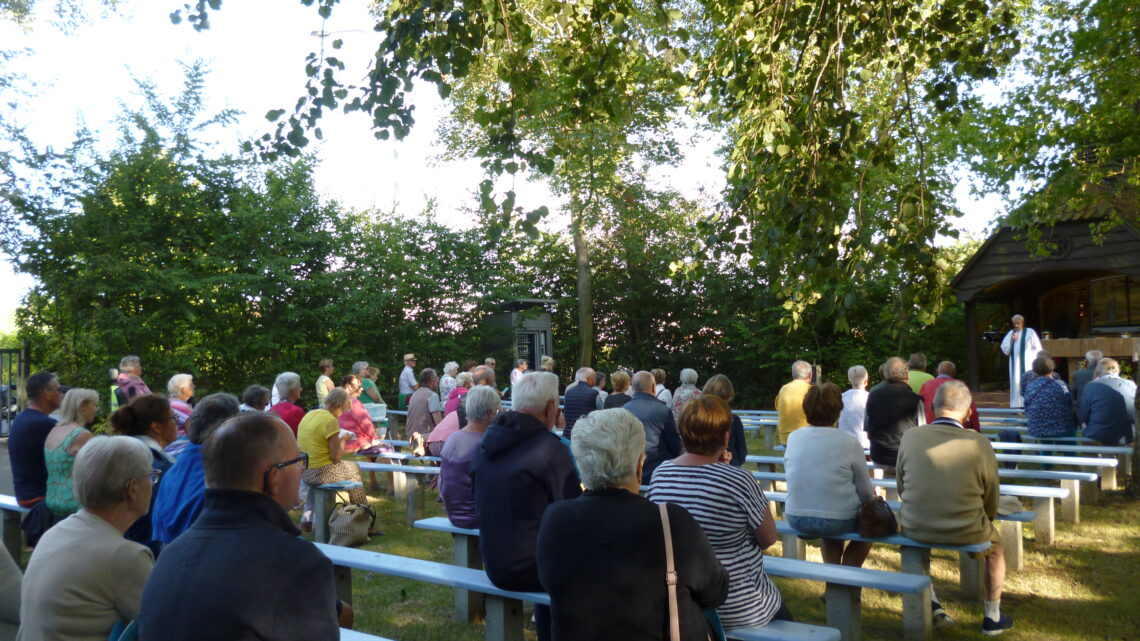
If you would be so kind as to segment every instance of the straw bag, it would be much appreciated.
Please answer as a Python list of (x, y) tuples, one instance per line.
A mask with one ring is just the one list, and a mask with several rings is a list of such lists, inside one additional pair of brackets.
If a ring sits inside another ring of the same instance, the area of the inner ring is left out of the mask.
[(352, 547), (364, 544), (370, 540), (369, 533), (373, 528), (376, 518), (374, 513), (368, 506), (352, 504), (348, 505), (337, 503), (329, 519), (330, 543), (334, 545)]

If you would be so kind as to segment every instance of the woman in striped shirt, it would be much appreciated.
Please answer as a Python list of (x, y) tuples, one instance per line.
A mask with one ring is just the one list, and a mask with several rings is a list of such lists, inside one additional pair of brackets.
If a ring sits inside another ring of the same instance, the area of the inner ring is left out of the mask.
[(702, 394), (686, 404), (680, 415), (679, 427), (685, 451), (681, 456), (661, 464), (653, 474), (647, 497), (656, 503), (675, 503), (685, 508), (703, 528), (716, 555), (729, 573), (728, 599), (717, 609), (726, 630), (763, 625), (774, 619), (793, 620), (777, 588), (764, 571), (763, 551), (777, 540), (773, 517), (768, 510), (768, 501), (749, 472), (729, 465), (732, 455), (727, 449), (732, 416), (729, 406), (722, 398), (711, 394)]

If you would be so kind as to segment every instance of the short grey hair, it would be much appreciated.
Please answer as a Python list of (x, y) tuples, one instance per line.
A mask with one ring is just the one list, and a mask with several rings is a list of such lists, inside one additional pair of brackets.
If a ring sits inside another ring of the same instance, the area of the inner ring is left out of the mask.
[(131, 354), (123, 357), (120, 362), (119, 367), (120, 370), (133, 370), (141, 368), (141, 361), (138, 355)]
[(456, 383), (456, 387), (467, 387), (473, 383), (474, 379), (470, 372), (462, 372), (455, 377)]
[(933, 411), (935, 415), (944, 409), (948, 409), (957, 412), (967, 411), (972, 401), (972, 396), (967, 386), (963, 382), (956, 380), (949, 380), (938, 387), (933, 400)]
[(199, 445), (204, 444), (216, 428), (228, 419), (240, 413), (239, 401), (234, 395), (226, 393), (213, 393), (198, 401), (192, 412), (187, 428), (187, 434), (190, 441)]
[(595, 376), (595, 372), (592, 368), (588, 367), (582, 367), (576, 371), (575, 376), (575, 381), (587, 381), (591, 378)]
[(287, 371), (281, 373), (276, 377), (274, 385), (281, 401), (287, 400), (293, 389), (300, 389), (302, 385), (300, 376), (296, 373)]
[(592, 412), (575, 423), (571, 447), (582, 482), (588, 490), (594, 490), (617, 487), (636, 478), (638, 461), (645, 449), (645, 430), (641, 422), (630, 411), (620, 408)]
[(99, 395), (95, 390), (84, 388), (71, 388), (63, 397), (59, 411), (58, 425), (65, 425), (71, 423), (79, 423), (81, 418), (79, 414), (80, 407), (85, 403), (90, 402), (98, 406), (99, 400)]
[(847, 372), (847, 377), (852, 386), (857, 386), (867, 381), (869, 375), (867, 369), (861, 365), (856, 365), (849, 368)]
[(558, 402), (558, 376), (552, 373), (543, 371), (524, 376), (516, 383), (513, 393), (513, 408), (520, 411), (525, 410), (543, 410), (550, 401)]
[(355, 375), (360, 376), (363, 371), (365, 374), (369, 364), (367, 361), (357, 361), (353, 363), (351, 369), (351, 373)]
[(1101, 358), (1098, 362), (1095, 371), (1095, 377), (1098, 378), (1105, 375), (1114, 375), (1118, 376), (1120, 372), (1119, 362), (1111, 358)]
[(631, 384), (634, 392), (654, 393), (656, 382), (655, 377), (650, 372), (642, 370), (637, 372), (633, 375)]
[(77, 454), (72, 471), (74, 495), (79, 505), (89, 509), (103, 509), (110, 508), (125, 501), (127, 485), (133, 479), (138, 479), (142, 482), (149, 482), (152, 457), (149, 447), (138, 439), (130, 436), (96, 436), (86, 443)]
[(489, 386), (483, 385), (471, 388), (466, 395), (465, 401), (466, 414), (469, 420), (485, 421), (488, 412), (497, 412), (501, 405), (501, 400), (497, 390)]
[(802, 360), (797, 360), (792, 364), (791, 371), (794, 379), (809, 379), (812, 374), (812, 367), (809, 362)]
[(450, 361), (445, 363), (442, 369), (445, 374), (454, 376), (459, 368), (459, 364), (454, 361)]
[(1019, 314), (1016, 314), (1011, 317), (1011, 322), (1015, 322), (1019, 320), (1023, 321), (1024, 323), (1025, 317)]
[(682, 384), (693, 384), (695, 385), (698, 379), (698, 375), (697, 371), (691, 368), (683, 368), (679, 375), (679, 379)]
[(174, 374), (168, 381), (167, 386), (168, 395), (172, 397), (180, 394), (182, 390), (189, 386), (193, 381), (193, 375), (186, 373)]
[(907, 381), (908, 378), (909, 368), (906, 361), (898, 357), (891, 357), (885, 362), (887, 376), (887, 380), (892, 381)]
[(1089, 367), (1094, 367), (1098, 361), (1104, 357), (1103, 351), (1093, 349), (1095, 350), (1089, 350), (1085, 355)]
[(493, 363), (497, 364), (496, 358), (492, 357), (488, 357), (486, 358), (485, 359), (484, 364), (489, 366)]

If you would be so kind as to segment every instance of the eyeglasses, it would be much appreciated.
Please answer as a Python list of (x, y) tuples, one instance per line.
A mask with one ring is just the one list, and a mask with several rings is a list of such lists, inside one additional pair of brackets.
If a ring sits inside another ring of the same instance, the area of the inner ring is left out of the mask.
[(280, 469), (299, 463), (302, 470), (308, 469), (309, 457), (309, 453), (301, 451), (299, 457), (291, 460), (271, 465), (270, 468)]
[(152, 470), (149, 474), (149, 479), (152, 485), (153, 486), (158, 484), (163, 474), (163, 470)]

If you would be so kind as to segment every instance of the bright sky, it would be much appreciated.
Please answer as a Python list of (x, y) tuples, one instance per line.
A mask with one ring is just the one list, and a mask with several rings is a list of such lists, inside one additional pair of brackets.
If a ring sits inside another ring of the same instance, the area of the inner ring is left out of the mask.
[[(326, 54), (332, 54), (331, 39), (340, 38), (346, 44), (337, 54), (360, 79), (378, 40), (365, 1), (343, 0), (327, 22), (296, 0), (230, 0), (212, 14), (210, 31), (196, 32), (188, 24), (172, 25), (168, 14), (184, 5), (183, 0), (122, 0), (119, 15), (95, 19), (66, 35), (52, 27), (49, 20), (38, 20), (28, 32), (0, 21), (0, 42), (6, 48), (29, 48), (32, 54), (8, 63), (6, 70), (22, 72), (37, 83), (37, 95), (22, 102), (19, 114), (37, 144), (66, 147), (80, 122), (98, 133), (109, 149), (115, 140), (114, 120), (122, 111), (121, 104), (139, 105), (133, 78), (152, 79), (164, 96), (178, 93), (183, 80), (179, 61), (206, 60), (211, 70), (206, 83), (207, 113), (230, 107), (245, 112), (237, 124), (223, 133), (222, 149), (235, 150), (238, 142), (272, 130), (263, 115), (273, 108), (290, 108), (304, 89), (304, 58), (322, 45), (317, 33), (327, 33)], [(416, 93), (416, 125), (406, 141), (375, 141), (365, 115), (328, 115), (322, 125), (326, 141), (316, 147), (322, 162), (316, 173), (317, 187), (326, 195), (352, 207), (388, 209), (395, 205), (405, 216), (419, 213), (428, 199), (436, 200), (441, 221), (458, 227), (466, 224), (460, 208), (474, 204), (472, 193), (483, 176), (477, 161), (442, 163), (433, 160), (440, 152), (434, 129), (442, 109), (433, 89)], [(724, 184), (710, 141), (701, 141), (690, 148), (686, 162), (662, 178), (690, 195), (718, 193)], [(0, 259), (0, 332), (12, 331), (12, 313), (31, 283), (29, 276), (14, 273), (9, 258)], [(958, 191), (959, 207), (967, 213), (958, 227), (980, 235), (1001, 207), (998, 198), (972, 201), (965, 186)], [(515, 186), (523, 209), (555, 204), (545, 189), (520, 183)]]

